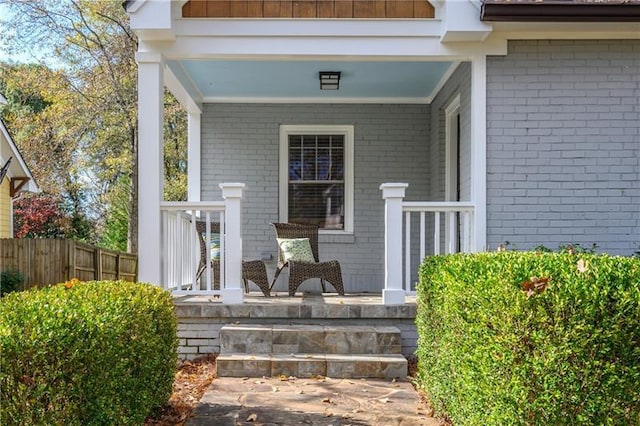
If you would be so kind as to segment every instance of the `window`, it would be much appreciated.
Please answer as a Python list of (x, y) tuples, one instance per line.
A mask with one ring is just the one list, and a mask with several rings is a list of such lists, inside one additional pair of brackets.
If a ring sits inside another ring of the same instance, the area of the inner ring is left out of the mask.
[(323, 233), (353, 233), (353, 126), (284, 126), (280, 127), (280, 220), (284, 222), (317, 224)]

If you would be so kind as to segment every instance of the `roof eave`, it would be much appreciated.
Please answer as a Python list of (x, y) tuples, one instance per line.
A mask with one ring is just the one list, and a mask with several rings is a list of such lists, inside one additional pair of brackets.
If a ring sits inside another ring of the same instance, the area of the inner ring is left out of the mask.
[(485, 1), (482, 5), (480, 17), (482, 21), (495, 22), (507, 21), (516, 22), (640, 22), (640, 1), (629, 1), (625, 3), (610, 4), (594, 3), (572, 3), (568, 2), (556, 3), (534, 3), (528, 2), (510, 3)]
[[(25, 177), (29, 179), (26, 189), (30, 192), (40, 192), (40, 190), (28, 167), (13, 140), (8, 132), (4, 123), (0, 119), (0, 132), (4, 137), (10, 148), (13, 157), (19, 167), (19, 172), (16, 174), (21, 176), (18, 177)], [(12, 165), (13, 168), (13, 162)]]

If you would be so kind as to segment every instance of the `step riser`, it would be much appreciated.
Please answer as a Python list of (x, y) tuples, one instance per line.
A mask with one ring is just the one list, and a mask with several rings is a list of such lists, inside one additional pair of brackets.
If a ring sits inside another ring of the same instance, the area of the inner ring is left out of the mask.
[(308, 378), (316, 376), (323, 376), (339, 378), (404, 378), (407, 374), (407, 361), (401, 354), (401, 333), (397, 327), (356, 326), (331, 326), (298, 324), (292, 325), (259, 325), (236, 324), (224, 326), (220, 332), (221, 353), (217, 360), (218, 376), (236, 377), (289, 376)]
[(305, 356), (280, 358), (276, 357), (234, 354), (236, 355), (220, 355), (217, 360), (218, 376), (231, 377), (293, 376), (301, 378), (309, 378), (319, 376), (323, 376), (335, 378), (379, 378), (383, 379), (404, 378), (407, 374), (407, 360), (400, 355), (383, 357), (349, 356), (344, 357), (336, 356), (311, 355)]
[(312, 326), (299, 326), (294, 328), (272, 327), (226, 327), (222, 329), (220, 335), (221, 353), (265, 353), (284, 354), (299, 353), (322, 354), (326, 353), (337, 354), (400, 354), (402, 350), (401, 333), (393, 327), (359, 327), (353, 330), (339, 330), (334, 327)]

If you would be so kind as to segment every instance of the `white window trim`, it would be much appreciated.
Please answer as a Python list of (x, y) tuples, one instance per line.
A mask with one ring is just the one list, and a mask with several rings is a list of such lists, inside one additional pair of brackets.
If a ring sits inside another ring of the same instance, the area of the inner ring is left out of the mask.
[(458, 155), (456, 143), (457, 133), (457, 126), (454, 117), (460, 113), (460, 94), (457, 94), (453, 100), (449, 103), (445, 109), (445, 161), (446, 165), (445, 178), (445, 201), (454, 201), (456, 189), (457, 163), (456, 159)]
[(353, 234), (354, 206), (354, 126), (350, 125), (280, 125), (279, 184), (279, 218), (280, 222), (288, 222), (288, 137), (289, 135), (302, 134), (344, 134), (345, 138), (345, 174), (344, 178), (345, 192), (345, 205), (344, 230), (320, 230), (320, 234)]
[[(454, 118), (460, 114), (460, 94), (457, 94), (451, 102), (445, 107), (445, 201), (456, 201), (458, 167), (457, 166), (458, 151), (456, 143), (459, 136), (458, 133), (457, 122)], [(449, 232), (445, 232), (445, 249), (447, 253), (453, 253), (457, 248), (455, 243), (451, 241), (451, 236)], [(449, 214), (445, 214), (445, 229), (449, 230), (451, 226), (451, 218)], [(456, 224), (456, 233), (459, 231)], [(455, 239), (458, 239), (456, 234)]]

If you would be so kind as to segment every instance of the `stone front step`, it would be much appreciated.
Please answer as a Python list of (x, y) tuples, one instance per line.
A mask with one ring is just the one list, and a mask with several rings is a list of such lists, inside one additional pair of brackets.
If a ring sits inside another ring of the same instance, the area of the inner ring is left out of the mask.
[(308, 378), (320, 376), (335, 378), (376, 378), (385, 379), (400, 378), (404, 379), (407, 375), (407, 361), (401, 354), (361, 354), (357, 355), (341, 354), (253, 354), (229, 353), (219, 355), (216, 360), (218, 376), (223, 377), (269, 377), (282, 375), (303, 378)]
[(400, 354), (402, 350), (401, 332), (397, 327), (389, 326), (330, 326), (297, 324), (283, 325), (233, 324), (222, 327), (220, 334), (221, 354), (242, 353), (271, 354)]

